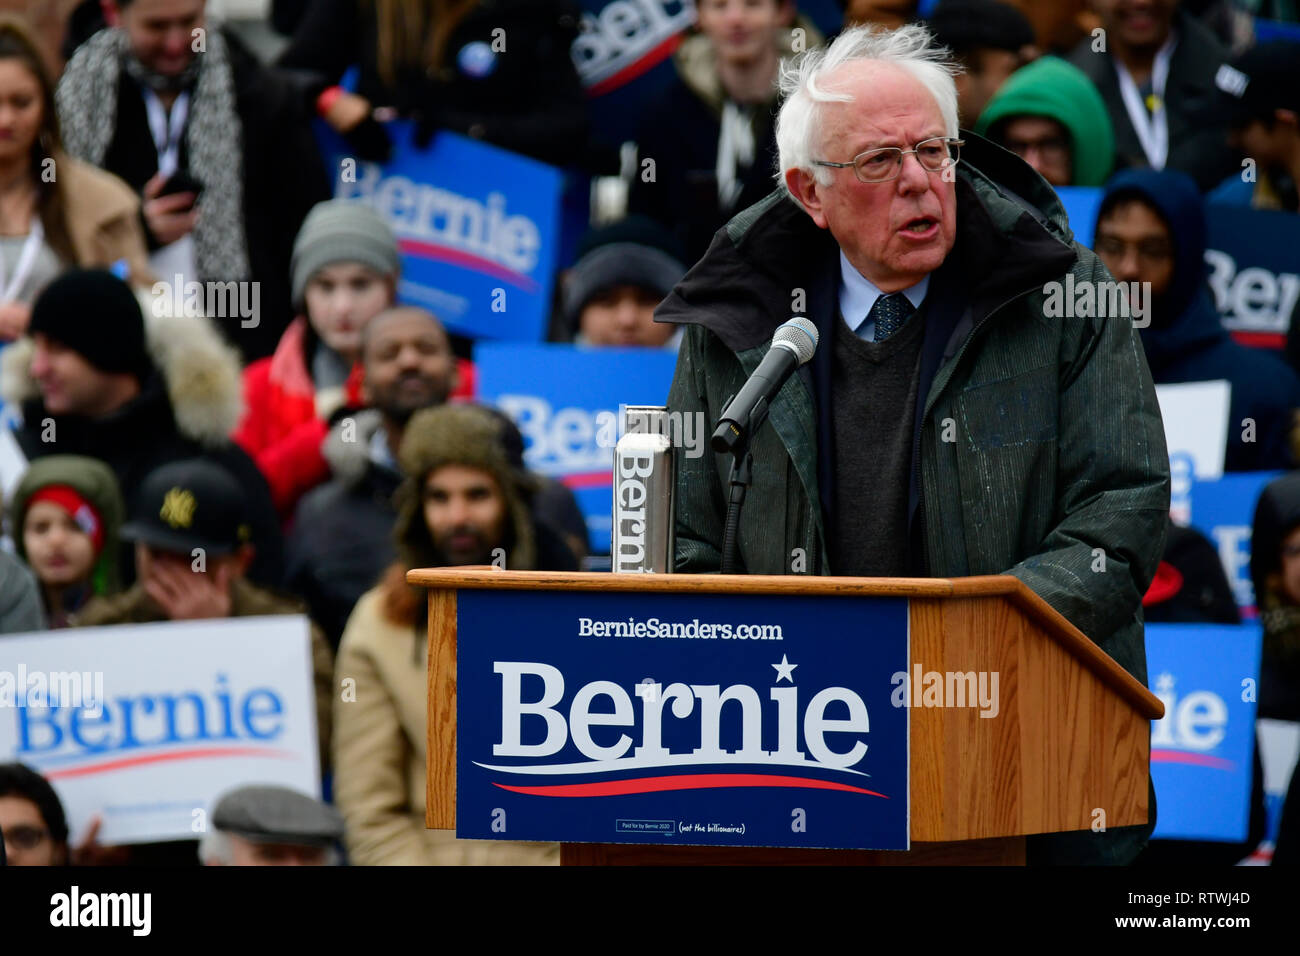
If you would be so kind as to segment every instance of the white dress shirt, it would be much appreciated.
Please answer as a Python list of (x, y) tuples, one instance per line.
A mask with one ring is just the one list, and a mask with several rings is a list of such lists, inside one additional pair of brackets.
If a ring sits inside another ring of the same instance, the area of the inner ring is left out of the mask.
[[(861, 339), (872, 342), (874, 338), (875, 322), (867, 318), (878, 297), (886, 294), (855, 269), (841, 249), (840, 254), (841, 278), (839, 290), (839, 304), (841, 313), (847, 325)], [(919, 308), (928, 290), (929, 278), (928, 274), (917, 283), (901, 291), (915, 308)]]

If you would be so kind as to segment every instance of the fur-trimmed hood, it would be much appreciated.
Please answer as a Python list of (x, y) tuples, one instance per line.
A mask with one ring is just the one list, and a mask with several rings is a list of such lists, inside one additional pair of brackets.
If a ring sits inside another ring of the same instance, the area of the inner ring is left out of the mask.
[(536, 478), (511, 461), (505, 442), (506, 423), (486, 407), (467, 404), (434, 406), (415, 413), (406, 427), (400, 450), (400, 466), (406, 477), (395, 496), (398, 514), (394, 533), (399, 555), (408, 568), (434, 566), (443, 563), (435, 549), (423, 513), (420, 490), (429, 474), (446, 464), (459, 464), (479, 469), (493, 475), (504, 497), (508, 519), (506, 535), (506, 567), (515, 570), (535, 570), (538, 566), (537, 530), (531, 508), (537, 485)]
[[(224, 445), (243, 413), (241, 366), (237, 351), (225, 342), (214, 323), (208, 318), (171, 314), (171, 296), (137, 291), (145, 321), (147, 349), (164, 383), (179, 434), (210, 448)], [(0, 395), (15, 408), (40, 396), (38, 385), (29, 372), (34, 342), (25, 336), (6, 349), (0, 359)]]

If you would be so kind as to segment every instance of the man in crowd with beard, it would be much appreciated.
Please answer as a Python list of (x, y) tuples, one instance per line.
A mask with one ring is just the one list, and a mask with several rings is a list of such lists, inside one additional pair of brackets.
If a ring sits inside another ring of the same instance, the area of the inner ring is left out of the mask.
[[(561, 536), (536, 516), (533, 503), (540, 483), (509, 450), (507, 435), (514, 427), (495, 411), (475, 406), (461, 405), (425, 410), (413, 416), (402, 441), (402, 464), (413, 483), (408, 492), (419, 500), (423, 521), (406, 524), (405, 542), (419, 541), (426, 549), (411, 551), (435, 566), (492, 564), (518, 570), (577, 570), (577, 561)], [(399, 525), (407, 512), (399, 508)]]
[[(396, 307), (379, 314), (365, 328), (362, 341), (363, 395), (367, 408), (337, 422), (322, 448), (334, 477), (306, 495), (298, 506), (288, 547), (287, 586), (305, 599), (334, 648), (359, 597), (374, 585), (395, 554), (391, 533), (398, 514), (392, 498), (403, 478), (397, 456), (409, 418), (418, 410), (443, 405), (456, 386), (456, 361), (441, 323), (427, 311), (414, 307)], [(532, 506), (541, 521), (561, 531), (566, 545), (579, 559), (587, 532), (571, 491), (557, 482), (540, 478)], [(523, 439), (502, 415), (501, 422), (508, 455), (522, 470)]]
[(392, 530), (397, 515), (391, 499), (403, 478), (396, 458), (407, 421), (416, 410), (443, 404), (456, 385), (457, 365), (445, 330), (435, 317), (418, 307), (397, 307), (378, 314), (365, 328), (362, 341), (363, 397), (367, 408), (337, 422), (322, 448), (334, 477), (305, 495), (299, 504), (288, 543), (287, 586), (303, 597), (335, 648), (355, 602), (375, 581), (393, 557)]
[(575, 570), (578, 564), (558, 534), (534, 516), (533, 497), (537, 483), (507, 447), (511, 423), (498, 413), (479, 406), (461, 404), (424, 409), (414, 414), (404, 430), (398, 459), (406, 481), (398, 493), (399, 510), (395, 530), (398, 555), (378, 585), (360, 598), (342, 637), (335, 673), (336, 681), (354, 680), (355, 697), (336, 697), (335, 800), (345, 819), (348, 856), (354, 865), (556, 864), (559, 856), (558, 844), (457, 840), (454, 832), (425, 828), (427, 716), (427, 601), (425, 591), (405, 582), (407, 569), (493, 563), (511, 570)]

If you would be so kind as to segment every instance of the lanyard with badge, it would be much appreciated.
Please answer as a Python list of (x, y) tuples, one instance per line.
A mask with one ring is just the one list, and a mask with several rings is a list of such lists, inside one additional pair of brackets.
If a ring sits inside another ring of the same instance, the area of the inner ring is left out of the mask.
[[(156, 93), (147, 87), (142, 88), (150, 130), (157, 152), (159, 173), (167, 180), (177, 173), (181, 141), (188, 115), (190, 96), (188, 91), (181, 92), (175, 99), (169, 116)], [(181, 281), (196, 274), (193, 237), (188, 234), (173, 242), (154, 251), (149, 257), (150, 265), (156, 275), (177, 277)]]
[(163, 106), (160, 99), (154, 91), (146, 87), (142, 89), (150, 130), (157, 152), (158, 170), (166, 179), (175, 173), (179, 165), (179, 150), (188, 114), (189, 91), (181, 92), (174, 102), (169, 116)]
[(1155, 54), (1151, 76), (1152, 94), (1150, 98), (1152, 109), (1148, 112), (1135, 82), (1126, 67), (1119, 60), (1114, 60), (1121, 95), (1133, 128), (1151, 167), (1158, 170), (1165, 168), (1168, 152), (1168, 128), (1164, 97), (1173, 49), (1177, 41), (1172, 34)]

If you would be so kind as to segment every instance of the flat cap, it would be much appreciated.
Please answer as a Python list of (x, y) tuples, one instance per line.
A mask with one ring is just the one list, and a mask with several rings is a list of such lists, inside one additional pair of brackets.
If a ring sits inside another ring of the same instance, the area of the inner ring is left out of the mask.
[(342, 838), (344, 828), (343, 821), (338, 811), (320, 801), (292, 789), (276, 786), (246, 786), (226, 793), (218, 802), (212, 814), (212, 823), (217, 830), (233, 834), (254, 842), (328, 847)]

